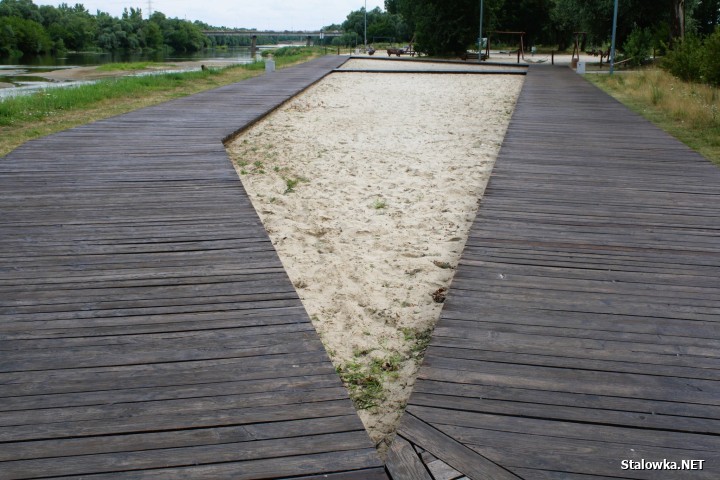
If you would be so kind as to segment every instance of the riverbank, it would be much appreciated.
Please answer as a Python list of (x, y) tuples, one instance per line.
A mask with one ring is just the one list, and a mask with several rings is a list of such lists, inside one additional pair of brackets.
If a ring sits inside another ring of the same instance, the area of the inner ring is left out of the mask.
[[(382, 453), (391, 439), (408, 398), (430, 334), (439, 317), (443, 292), (448, 288), (502, 141), (524, 78), (519, 76), (342, 73), (331, 75), (238, 137), (228, 148), (237, 170), (335, 366), (349, 390), (365, 426)], [(366, 60), (351, 60), (344, 67), (361, 69)], [(406, 62), (378, 62), (402, 68)], [(432, 69), (432, 64), (416, 63), (412, 67)]]
[[(27, 141), (81, 125), (149, 106), (243, 80), (264, 73), (264, 64), (260, 62), (246, 65), (223, 66), (219, 63), (201, 62), (180, 62), (190, 64), (198, 64), (197, 71), (127, 77), (128, 70), (97, 71), (99, 67), (85, 67), (77, 73), (58, 71), (57, 75), (76, 75), (75, 80), (91, 80), (91, 75), (105, 75), (94, 84), (42, 90), (31, 95), (0, 99), (0, 158)], [(307, 61), (320, 55), (322, 49), (303, 49), (300, 54), (275, 58), (277, 68), (283, 68)], [(199, 69), (200, 63), (210, 67), (203, 71)], [(153, 70), (157, 65), (143, 70)], [(130, 73), (139, 73), (135, 69)]]
[[(217, 60), (171, 62), (157, 63), (147, 62), (136, 64), (114, 64), (60, 69), (49, 72), (37, 73), (29, 73), (25, 76), (45, 78), (57, 82), (80, 81), (88, 81), (142, 74), (155, 74), (168, 71), (177, 72), (199, 71), (203, 65), (207, 68), (219, 69), (237, 65), (236, 61), (219, 59)], [(122, 68), (107, 68), (113, 65), (118, 65)], [(140, 68), (133, 68), (134, 65)]]

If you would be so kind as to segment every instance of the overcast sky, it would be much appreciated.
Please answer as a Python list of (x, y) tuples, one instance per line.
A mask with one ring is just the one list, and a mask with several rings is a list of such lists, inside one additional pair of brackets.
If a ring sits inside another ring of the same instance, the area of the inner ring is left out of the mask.
[[(277, 30), (313, 30), (335, 23), (342, 23), (350, 12), (364, 7), (366, 0), (151, 0), (153, 11), (160, 11), (169, 17), (185, 18), (189, 20), (199, 20), (214, 26), (220, 26)], [(147, 17), (149, 0), (63, 0), (70, 5), (81, 3), (94, 15), (98, 9), (107, 12), (114, 16), (121, 16), (124, 7), (142, 8), (144, 18)], [(368, 11), (378, 6), (384, 8), (384, 0), (367, 0)], [(36, 5), (59, 5), (62, 1), (34, 0)]]

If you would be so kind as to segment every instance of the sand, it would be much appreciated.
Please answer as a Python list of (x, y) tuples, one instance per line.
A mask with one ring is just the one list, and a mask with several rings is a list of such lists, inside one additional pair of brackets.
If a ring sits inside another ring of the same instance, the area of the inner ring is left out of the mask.
[(499, 71), (518, 72), (518, 67), (490, 65), (471, 61), (459, 63), (441, 62), (431, 62), (423, 60), (414, 61), (408, 60), (393, 61), (381, 59), (376, 60), (368, 59), (351, 59), (342, 66), (341, 69), (391, 70), (414, 70), (437, 71)]
[(339, 73), (331, 75), (238, 137), (228, 148), (237, 170), (335, 366), (343, 373), (365, 426), (381, 452), (391, 439), (414, 382), (424, 345), (443, 307), (431, 294), (449, 285), (506, 130), (524, 77), (514, 76)]

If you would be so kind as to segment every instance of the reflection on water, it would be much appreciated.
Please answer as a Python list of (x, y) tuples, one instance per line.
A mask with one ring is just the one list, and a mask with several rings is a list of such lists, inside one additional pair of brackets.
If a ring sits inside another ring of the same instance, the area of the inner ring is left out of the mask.
[(249, 47), (234, 47), (225, 49), (210, 50), (196, 53), (171, 53), (165, 52), (135, 53), (131, 52), (67, 53), (61, 56), (48, 55), (38, 56), (26, 56), (18, 58), (0, 58), (0, 65), (16, 65), (40, 67), (75, 66), (90, 66), (122, 62), (162, 62), (197, 61), (215, 59), (232, 59), (249, 62), (252, 60)]
[(60, 69), (100, 65), (108, 63), (131, 62), (162, 62), (166, 63), (190, 61), (223, 60), (241, 64), (253, 62), (249, 47), (235, 47), (224, 49), (212, 50), (190, 54), (186, 53), (172, 54), (164, 52), (141, 53), (115, 52), (91, 53), (67, 53), (61, 56), (46, 55), (40, 56), (28, 56), (17, 58), (0, 58), (0, 87), (12, 87), (10, 88), (0, 88), (0, 98), (11, 96), (49, 86), (74, 85), (80, 82), (54, 82), (34, 74), (49, 72)]

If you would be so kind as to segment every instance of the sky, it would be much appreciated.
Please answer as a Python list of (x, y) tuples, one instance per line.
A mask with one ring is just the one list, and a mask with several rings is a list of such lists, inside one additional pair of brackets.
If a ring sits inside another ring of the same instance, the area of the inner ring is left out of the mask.
[(146, 19), (150, 2), (154, 11), (159, 11), (170, 17), (185, 18), (192, 21), (199, 20), (211, 25), (244, 28), (256, 28), (262, 30), (315, 30), (334, 23), (342, 23), (351, 11), (361, 9), (367, 2), (367, 9), (371, 10), (377, 7), (384, 8), (384, 0), (83, 0), (64, 0), (52, 1), (34, 0), (35, 5), (51, 5), (58, 6), (61, 2), (72, 6), (79, 2), (94, 15), (98, 9), (117, 17), (121, 15), (124, 8), (140, 8)]

